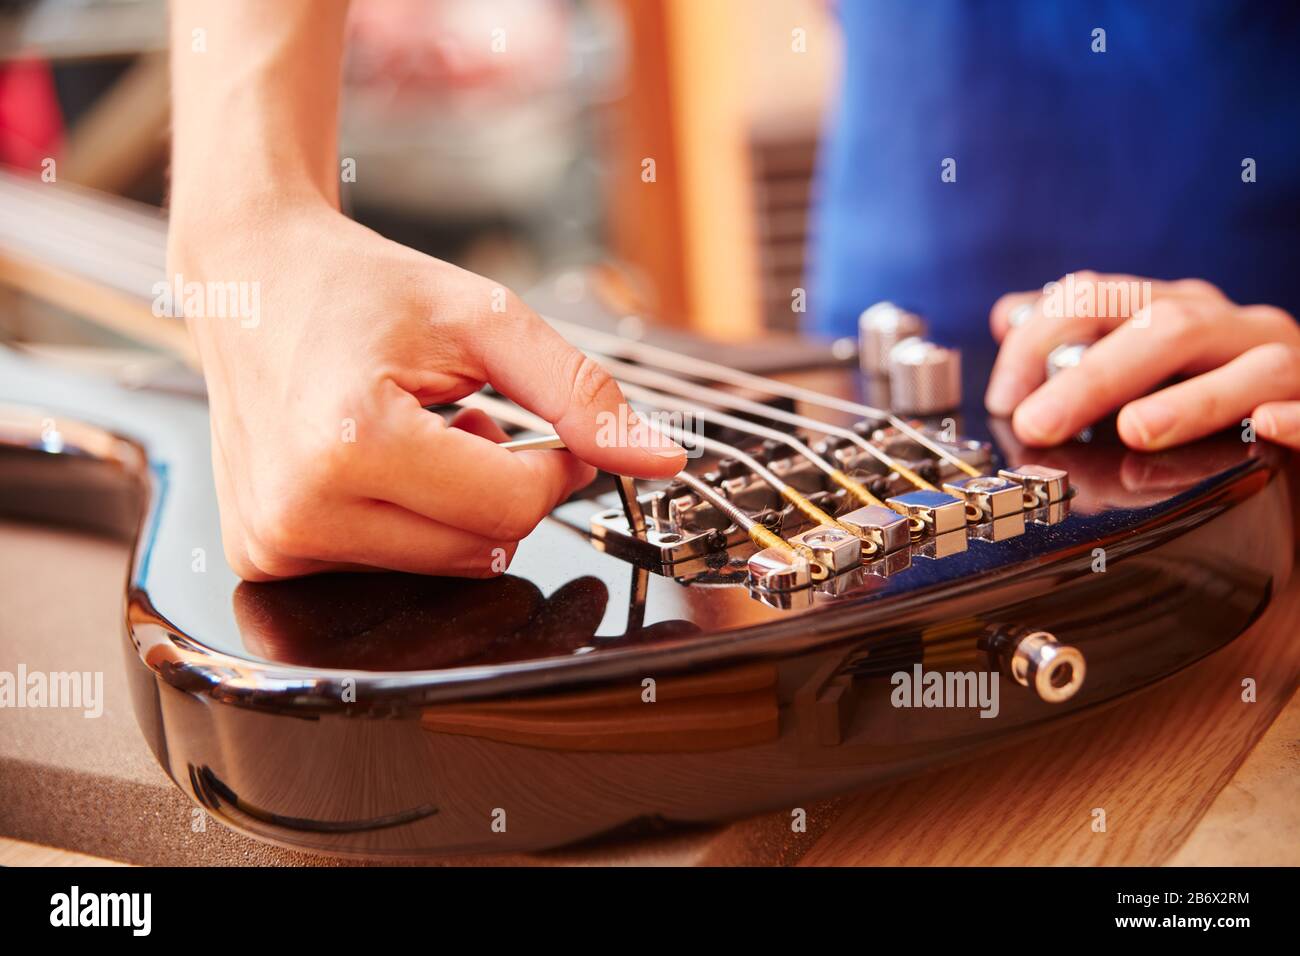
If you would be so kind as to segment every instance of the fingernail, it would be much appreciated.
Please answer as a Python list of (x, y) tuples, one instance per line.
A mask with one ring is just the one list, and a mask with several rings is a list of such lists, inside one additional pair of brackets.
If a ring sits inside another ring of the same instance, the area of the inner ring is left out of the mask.
[(1276, 420), (1271, 412), (1266, 410), (1262, 410), (1253, 415), (1256, 432), (1267, 437), (1275, 437), (1278, 433), (1278, 428)]
[(1129, 406), (1128, 412), (1132, 425), (1138, 433), (1145, 448), (1153, 449), (1162, 446), (1161, 438), (1171, 430), (1177, 421), (1177, 416), (1174, 410), (1163, 402), (1156, 400), (1150, 400)]
[(674, 459), (685, 455), (685, 449), (649, 424), (646, 420), (638, 416), (628, 430), (629, 445), (642, 449), (658, 457), (669, 459)]
[(1064, 414), (1059, 405), (1052, 400), (1040, 399), (1024, 402), (1015, 413), (1015, 430), (1024, 440), (1044, 444), (1054, 444), (1064, 439)]
[(988, 411), (996, 416), (1004, 417), (1011, 414), (1019, 398), (1019, 384), (1007, 374), (993, 376), (986, 394), (985, 404)]

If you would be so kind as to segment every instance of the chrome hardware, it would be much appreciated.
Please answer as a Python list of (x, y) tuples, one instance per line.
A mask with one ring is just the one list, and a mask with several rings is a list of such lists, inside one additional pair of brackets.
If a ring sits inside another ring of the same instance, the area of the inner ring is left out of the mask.
[(1035, 508), (1061, 501), (1067, 498), (1069, 491), (1069, 475), (1065, 470), (1030, 464), (1026, 464), (1013, 468), (999, 469), (999, 476), (1009, 481), (1017, 483), (1023, 487), (1027, 507)]
[(757, 552), (749, 558), (746, 565), (751, 584), (757, 588), (769, 591), (789, 591), (807, 588), (812, 580), (810, 563), (802, 556), (794, 556), (775, 548), (767, 548)]
[(543, 434), (538, 436), (501, 442), (500, 447), (513, 452), (531, 450), (563, 450), (567, 447), (562, 439), (556, 434)]
[(906, 547), (910, 539), (908, 519), (891, 508), (876, 506), (866, 506), (837, 517), (839, 523), (855, 530), (864, 538), (877, 546), (877, 555), (890, 553)]
[(1066, 499), (1061, 501), (1048, 504), (1026, 512), (1027, 519), (1036, 524), (1051, 526), (1062, 523), (1069, 515), (1070, 499)]
[(1000, 518), (1023, 511), (1025, 507), (1024, 492), (1021, 485), (1004, 477), (982, 476), (959, 479), (943, 483), (944, 490), (955, 497), (961, 498), (978, 512), (977, 521)]
[(1034, 314), (1034, 303), (1023, 303), (1012, 310), (1008, 317), (1008, 323), (1010, 327), (1017, 328), (1025, 324)]
[(1046, 360), (1046, 374), (1049, 379), (1057, 374), (1070, 368), (1077, 367), (1080, 363), (1084, 353), (1088, 347), (1086, 344), (1071, 343), (1058, 346), (1049, 353)]
[(646, 538), (647, 524), (645, 514), (637, 495), (635, 480), (629, 476), (617, 475), (615, 477), (617, 491), (631, 532), (635, 537)]
[(864, 574), (885, 578), (897, 573), (905, 571), (911, 567), (912, 551), (910, 547), (896, 550), (863, 565)]
[(1086, 676), (1086, 664), (1083, 654), (1075, 647), (1062, 644), (1049, 631), (1018, 627), (994, 626), (987, 633), (980, 643), (990, 654), (995, 665), (1019, 684), (1032, 690), (1046, 703), (1059, 703), (1071, 699), (1082, 685)]
[[(943, 432), (889, 412), (697, 359), (575, 328), (571, 329), (619, 378), (629, 399), (649, 410), (685, 414), (730, 434), (749, 436), (736, 444), (672, 422), (657, 425), (668, 435), (713, 457), (712, 472), (684, 471), (661, 489), (640, 495), (632, 478), (614, 476), (620, 507), (608, 503), (584, 517), (595, 546), (671, 576), (710, 585), (747, 583), (752, 592), (787, 593), (781, 601), (823, 600), (853, 593), (876, 578), (907, 569), (914, 557), (941, 558), (967, 550), (969, 540), (996, 542), (1025, 533), (1026, 523), (1052, 524), (1068, 513), (1068, 474), (1055, 469), (1027, 466), (994, 474), (990, 444), (957, 437), (949, 422)], [(913, 336), (890, 347), (888, 361), (897, 408), (912, 414), (929, 414), (955, 407), (960, 396), (960, 355)], [(880, 347), (885, 334), (913, 329), (920, 319), (886, 303), (863, 313), (864, 346)], [(545, 433), (544, 421), (495, 397), (476, 393), (460, 401), (528, 431)], [(703, 384), (710, 379), (856, 417), (842, 424)], [(564, 447), (552, 434), (508, 443), (510, 450)], [(634, 365), (610, 356), (635, 359)]]
[(638, 533), (629, 525), (627, 515), (620, 509), (610, 509), (594, 514), (590, 520), (590, 532), (594, 543), (599, 550), (634, 560), (669, 566), (701, 557), (717, 549), (719, 543), (734, 544), (746, 539), (743, 530), (733, 527), (728, 534), (713, 530), (679, 531), (649, 523), (642, 533)]
[(913, 546), (914, 556), (934, 559), (943, 559), (967, 551), (969, 538), (965, 530), (945, 532), (926, 537)]
[(859, 334), (858, 345), (861, 370), (867, 375), (878, 376), (888, 373), (888, 360), (891, 349), (899, 342), (905, 339), (926, 335), (925, 321), (918, 315), (902, 309), (890, 302), (880, 302), (863, 311), (858, 319)]
[(919, 338), (909, 338), (900, 342), (890, 350), (887, 363), (888, 367), (891, 402), (896, 410), (910, 414), (929, 415), (957, 408), (961, 402), (961, 359), (958, 350), (944, 348)]
[(1012, 514), (971, 525), (968, 532), (971, 540), (978, 540), (991, 543), (1001, 541), (1024, 534), (1026, 523), (1026, 515), (1034, 512), (1018, 512)]
[(942, 492), (919, 490), (888, 498), (886, 504), (895, 511), (910, 519), (916, 519), (921, 523), (923, 533), (942, 534), (966, 527), (966, 515), (964, 502), (960, 499)]
[(798, 551), (808, 547), (816, 561), (824, 565), (834, 574), (858, 567), (862, 559), (862, 542), (848, 531), (832, 526), (822, 525), (790, 538), (790, 542)]

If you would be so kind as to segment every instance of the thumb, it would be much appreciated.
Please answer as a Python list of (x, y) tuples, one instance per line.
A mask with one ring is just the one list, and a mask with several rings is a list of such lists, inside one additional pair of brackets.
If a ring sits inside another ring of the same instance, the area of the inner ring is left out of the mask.
[(612, 375), (597, 362), (570, 345), (533, 311), (516, 303), (504, 320), (499, 316), (481, 326), (487, 334), (474, 337), (482, 353), (476, 357), (489, 383), (513, 401), (551, 423), (570, 451), (588, 463), (609, 472), (643, 478), (668, 478), (681, 471), (687, 458), (684, 449), (652, 427), (631, 409)]

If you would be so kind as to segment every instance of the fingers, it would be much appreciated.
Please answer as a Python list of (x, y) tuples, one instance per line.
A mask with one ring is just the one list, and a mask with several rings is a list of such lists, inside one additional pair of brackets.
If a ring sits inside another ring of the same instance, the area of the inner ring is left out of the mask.
[[(249, 515), (234, 506), (234, 495), (224, 495), (221, 509), (225, 550), (232, 568), (244, 580), (264, 581), (337, 570), (391, 569), (419, 573), (475, 577), (503, 573), (518, 542), (557, 504), (594, 477), (594, 470), (563, 451), (512, 454), (495, 443), (506, 435), (483, 413), (468, 409), (456, 416), (451, 428), (400, 390), (400, 405), (390, 421), (373, 421), (364, 431), (378, 440), (346, 445), (350, 457), (334, 462), (329, 479), (307, 475), (250, 505)], [(213, 441), (218, 488), (229, 485), (218, 442)], [(431, 446), (424, 428), (439, 439)], [(312, 498), (307, 508), (300, 499), (304, 494)], [(490, 457), (480, 460), (475, 453), (481, 450)], [(392, 499), (415, 506), (412, 511)], [(319, 456), (328, 469), (328, 454)], [(407, 413), (415, 420), (401, 423)], [(449, 521), (432, 520), (444, 514)]]
[[(435, 521), (496, 540), (519, 540), (526, 536), (554, 507), (594, 477), (594, 470), (567, 452), (556, 450), (511, 452), (491, 440), (459, 427), (448, 427), (439, 416), (421, 409), (417, 402), (394, 386), (386, 419), (373, 451), (357, 459), (356, 483), (349, 489), (362, 496), (390, 502)], [(455, 421), (501, 434), (489, 421), (462, 413)]]
[(1157, 300), (1146, 314), (1124, 323), (1085, 351), (1077, 367), (1062, 370), (1025, 398), (1015, 409), (1012, 423), (1017, 437), (1028, 445), (1043, 446), (1058, 444), (1126, 402), (1144, 394), (1207, 355), (1224, 354), (1226, 344), (1243, 336), (1243, 329), (1225, 321), (1219, 312), (1169, 299)]
[[(1120, 319), (1130, 318), (1142, 307), (1159, 298), (1174, 296), (1212, 297), (1226, 301), (1221, 292), (1210, 283), (1195, 279), (1168, 281), (1152, 280), (1126, 274), (1103, 274), (1082, 270), (1046, 284), (1043, 289), (1004, 294), (994, 305), (990, 314), (990, 327), (995, 340), (1001, 342), (1010, 329), (1047, 314), (1047, 298), (1058, 296), (1057, 302), (1069, 311), (1108, 313)], [(1131, 293), (1136, 289), (1140, 291), (1137, 297)], [(1141, 290), (1150, 290), (1148, 296)]]
[[(509, 440), (510, 436), (485, 412), (476, 408), (461, 408), (448, 423), (450, 427), (456, 428), (487, 439), (496, 445)], [(569, 478), (560, 499), (562, 501), (574, 492), (590, 483), (596, 476), (596, 469), (570, 455), (568, 460), (551, 458), (525, 459), (526, 462), (537, 461), (553, 463), (561, 462)]]
[(361, 566), (418, 573), (470, 577), (489, 577), (505, 572), (517, 546), (513, 541), (494, 540), (424, 518), (385, 501), (354, 501), (324, 510), (316, 526), (268, 542), (249, 538), (244, 545), (254, 573), (240, 575), (247, 580), (266, 580)]
[(1300, 401), (1272, 401), (1263, 403), (1254, 410), (1250, 417), (1254, 420), (1257, 435), (1270, 441), (1295, 449), (1300, 450)]
[(494, 539), (432, 521), (387, 502), (362, 501), (345, 508), (339, 524), (347, 529), (345, 535), (331, 536), (332, 545), (315, 556), (330, 562), (343, 560), (412, 573), (449, 575), (463, 577), (485, 577), (505, 573), (518, 544), (513, 540)]
[(1002, 342), (986, 395), (986, 408), (995, 415), (1006, 416), (1046, 378), (1045, 363), (1050, 352), (1061, 344), (1093, 341), (1162, 299), (1197, 299), (1208, 305), (1228, 302), (1215, 287), (1199, 280), (1157, 281), (1124, 274), (1100, 274), (1086, 271), (1070, 274), (1044, 287), (1043, 293), (1010, 293), (997, 301), (989, 318), (994, 337)]
[(449, 420), (448, 425), (487, 439), (495, 443), (499, 443), (509, 440), (509, 435), (488, 415), (480, 409), (472, 408), (462, 408)]
[[(1254, 409), (1300, 398), (1300, 348), (1290, 344), (1272, 343), (1252, 348), (1224, 365), (1126, 405), (1121, 411), (1117, 423), (1120, 436), (1129, 446), (1139, 450), (1157, 450), (1205, 436), (1231, 425), (1239, 425)], [(1274, 418), (1274, 407), (1267, 407), (1265, 417), (1270, 428), (1283, 428), (1286, 420)]]
[(1043, 295), (1040, 290), (1008, 293), (999, 298), (992, 308), (990, 315), (990, 328), (996, 342), (1001, 342), (1012, 327), (1024, 324), (1033, 314), (1034, 308)]
[[(1087, 349), (1077, 367), (1063, 370), (1028, 396), (1015, 410), (1012, 426), (1019, 440), (1038, 447), (1060, 443), (1083, 428), (1177, 374), (1216, 369), (1246, 350), (1281, 340), (1297, 342), (1291, 321), (1273, 310), (1251, 307), (1236, 310), (1221, 296), (1169, 295), (1155, 300), (1149, 309), (1130, 320)], [(1147, 447), (1139, 436), (1134, 435), (1133, 447)], [(1135, 419), (1129, 423), (1138, 428), (1142, 423)]]
[[(1146, 280), (1123, 274), (1099, 274), (1088, 270), (1069, 274), (1037, 290), (1007, 293), (995, 303), (990, 314), (990, 327), (995, 340), (1001, 342), (1011, 329), (1024, 325), (1037, 318), (1048, 317), (1049, 299), (1055, 297), (1055, 304), (1059, 306), (1055, 316), (1077, 313), (1111, 314), (1120, 319), (1128, 318), (1146, 302), (1135, 303), (1129, 295), (1110, 295), (1111, 288), (1129, 290)], [(1169, 283), (1151, 282), (1151, 292), (1153, 297), (1165, 288)]]
[(1045, 365), (1048, 354), (1062, 342), (1090, 342), (1109, 331), (1123, 320), (1108, 317), (1087, 316), (1037, 317), (1020, 326), (1009, 330), (997, 355), (985, 398), (986, 409), (996, 416), (1009, 416), (1017, 405), (1046, 379)]
[(582, 460), (611, 472), (646, 478), (671, 477), (685, 466), (685, 451), (632, 412), (612, 376), (593, 360), (571, 346), (535, 314), (520, 305), (508, 320), (485, 324), (477, 338), (478, 356), (489, 382), (513, 400), (553, 424), (568, 448)]

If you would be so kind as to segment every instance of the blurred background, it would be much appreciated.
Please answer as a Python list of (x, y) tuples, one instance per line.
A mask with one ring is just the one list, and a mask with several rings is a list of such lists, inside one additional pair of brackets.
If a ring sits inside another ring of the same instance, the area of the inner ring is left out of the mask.
[[(497, 280), (551, 307), (590, 307), (723, 340), (751, 340), (764, 330), (794, 330), (804, 316), (791, 307), (804, 276), (816, 143), (838, 65), (838, 36), (828, 0), (353, 0), (344, 81), (340, 158), (355, 160), (355, 182), (344, 177), (341, 202), (351, 215), (389, 237)], [(166, 198), (169, 118), (165, 0), (0, 0), (0, 316), (0, 331), (11, 340), (52, 343), (101, 339), (105, 345), (145, 328), (150, 286), (165, 275), (159, 244)], [(493, 30), (504, 27), (509, 55), (492, 52)], [(166, 348), (171, 342), (152, 329), (142, 336)]]

